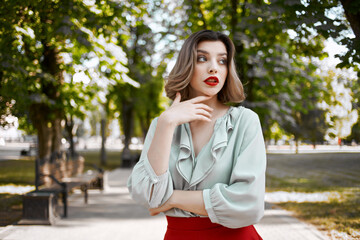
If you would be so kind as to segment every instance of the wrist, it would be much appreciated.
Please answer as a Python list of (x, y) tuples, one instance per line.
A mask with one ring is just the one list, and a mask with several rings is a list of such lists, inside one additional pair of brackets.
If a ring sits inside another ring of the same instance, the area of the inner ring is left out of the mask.
[(164, 112), (160, 115), (158, 119), (158, 123), (159, 123), (164, 126), (166, 126), (170, 128), (175, 128), (177, 125), (176, 121), (169, 116), (166, 111)]
[(177, 208), (178, 206), (178, 200), (179, 194), (179, 190), (174, 190), (172, 195), (170, 199), (170, 204), (172, 208)]

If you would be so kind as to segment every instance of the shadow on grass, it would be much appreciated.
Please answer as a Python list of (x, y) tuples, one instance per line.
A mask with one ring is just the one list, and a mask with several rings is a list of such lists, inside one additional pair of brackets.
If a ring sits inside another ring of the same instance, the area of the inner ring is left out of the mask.
[(342, 199), (334, 199), (327, 202), (305, 202), (301, 203), (291, 202), (277, 204), (281, 207), (291, 211), (295, 212), (296, 216), (313, 224), (317, 225), (321, 228), (326, 229), (334, 229), (340, 232), (345, 232), (355, 238), (353, 230), (360, 229), (360, 192), (358, 189), (354, 189), (351, 191), (344, 191), (342, 195)]
[(5, 226), (13, 223), (19, 220), (22, 216), (22, 195), (1, 194), (0, 195), (0, 226)]

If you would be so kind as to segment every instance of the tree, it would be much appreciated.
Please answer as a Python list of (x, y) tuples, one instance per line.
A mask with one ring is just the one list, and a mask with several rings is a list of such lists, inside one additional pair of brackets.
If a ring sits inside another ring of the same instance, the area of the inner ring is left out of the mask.
[(348, 141), (352, 142), (350, 141), (354, 140), (356, 143), (360, 144), (360, 78), (356, 79), (358, 80), (349, 81), (348, 85), (352, 91), (352, 108), (357, 111), (358, 118), (356, 123), (352, 127), (350, 136), (348, 136)]
[(77, 80), (70, 76), (69, 82), (64, 86), (63, 94), (64, 98), (64, 106), (65, 132), (65, 136), (68, 140), (70, 146), (69, 149), (71, 156), (75, 156), (76, 154), (74, 138), (75, 135), (80, 123), (76, 123), (76, 119), (84, 120), (86, 116), (86, 111), (95, 111), (96, 107), (91, 104), (95, 97), (97, 92), (103, 91), (98, 86), (94, 85), (92, 86), (85, 83), (79, 79)]
[(357, 122), (352, 126), (351, 133), (346, 139), (347, 142), (352, 143), (353, 141), (358, 144), (360, 144), (360, 116), (357, 120)]
[(156, 117), (162, 109), (160, 105), (161, 101), (161, 95), (163, 88), (163, 75), (165, 71), (165, 65), (163, 61), (168, 54), (162, 50), (157, 51), (157, 43), (165, 37), (166, 33), (155, 32), (151, 29), (150, 25), (155, 23), (154, 16), (160, 10), (161, 1), (143, 2), (134, 2), (134, 6), (141, 10), (139, 14), (126, 24), (121, 30), (123, 34), (118, 39), (118, 43), (124, 49), (129, 60), (127, 66), (130, 69), (128, 75), (139, 83), (138, 87), (120, 83), (115, 86), (109, 93), (108, 98), (114, 104), (115, 110), (120, 113), (120, 121), (125, 138), (124, 141), (124, 148), (122, 154), (122, 160), (123, 166), (128, 166), (133, 157), (129, 149), (129, 145), (137, 127), (136, 123), (138, 123), (142, 133), (141, 137), (145, 138), (146, 132), (150, 125), (152, 119)]
[(295, 152), (298, 153), (299, 140), (310, 141), (312, 144), (314, 149), (316, 148), (316, 144), (320, 142), (321, 144), (324, 140), (324, 138), (329, 127), (329, 125), (326, 121), (325, 114), (326, 116), (326, 110), (322, 109), (318, 105), (314, 108), (303, 112), (294, 112), (294, 119), (296, 120), (295, 124), (288, 124), (282, 127), (288, 132), (293, 135), (295, 143), (296, 148)]
[(349, 67), (351, 66), (355, 68), (358, 73), (358, 77), (360, 78), (360, 2), (358, 1), (340, 0), (343, 7), (346, 18), (350, 24), (351, 27), (356, 37), (351, 39), (347, 38), (341, 39), (341, 43), (347, 46), (348, 50), (347, 53), (341, 56), (341, 60), (344, 61), (338, 67)]
[(343, 71), (340, 74), (332, 70), (328, 70), (328, 75), (323, 77), (323, 82), (326, 86), (327, 92), (320, 97), (323, 99), (324, 107), (327, 111), (326, 116), (327, 122), (330, 124), (330, 128), (328, 132), (331, 137), (342, 139), (350, 135), (352, 125), (355, 124), (358, 118), (356, 106), (356, 98), (354, 102), (354, 96), (350, 86), (349, 85), (353, 84), (354, 82), (350, 74)]
[(360, 44), (360, 1), (338, 0), (325, 1), (319, 0), (312, 1), (308, 0), (305, 1), (299, 0), (288, 1), (284, 0), (273, 0), (270, 4), (274, 6), (274, 10), (282, 15), (282, 19), (281, 23), (288, 29), (293, 29), (297, 39), (301, 41), (303, 37), (313, 34), (314, 32), (326, 38), (332, 38), (339, 43), (346, 46), (348, 50), (345, 54), (341, 55), (341, 54), (338, 55), (342, 61), (337, 67), (354, 67), (355, 71), (359, 71), (360, 57), (359, 58)]
[[(43, 1), (5, 1), (0, 7), (0, 58), (1, 66), (0, 70), (1, 100), (1, 113), (2, 124), (6, 124), (5, 116), (10, 114), (24, 119), (36, 129), (38, 137), (38, 153), (42, 166), (50, 161), (51, 154), (60, 150), (62, 134), (62, 120), (67, 119), (71, 127), (72, 115), (81, 115), (85, 110), (83, 104), (88, 104), (91, 97), (88, 90), (78, 90), (72, 79), (72, 75), (80, 69), (76, 66), (84, 66), (82, 71), (89, 76), (92, 82), (85, 87), (96, 87), (99, 82), (93, 81), (95, 78), (108, 81), (122, 81), (122, 78), (115, 78), (115, 72), (119, 74), (125, 74), (126, 70), (123, 66), (127, 58), (120, 48), (116, 47), (112, 42), (118, 34), (116, 30), (120, 28), (125, 20), (120, 16), (123, 12), (129, 9), (126, 5), (114, 2), (86, 2), (75, 0), (67, 0), (59, 2), (48, 0)], [(91, 71), (83, 64), (95, 58), (100, 62)], [(107, 70), (112, 68), (112, 72)]]
[[(197, 31), (205, 28), (228, 33), (234, 42), (236, 50), (235, 59), (238, 67), (237, 71), (244, 85), (247, 98), (244, 105), (255, 110), (261, 119), (266, 140), (270, 137), (270, 128), (276, 121), (282, 129), (287, 125), (296, 125), (296, 112), (305, 112), (307, 107), (313, 107), (313, 102), (309, 101), (315, 92), (323, 90), (319, 87), (321, 80), (314, 73), (317, 66), (311, 61), (311, 57), (324, 57), (323, 48), (323, 38), (314, 34), (303, 34), (298, 38), (291, 36), (291, 24), (287, 24), (296, 18), (295, 12), (291, 18), (287, 16), (293, 13), (291, 9), (267, 1), (248, 1), (232, 0), (230, 1), (184, 1), (184, 26), (186, 34), (192, 31)], [(311, 87), (315, 91), (307, 91)]]
[[(315, 31), (318, 34), (326, 38), (331, 38), (340, 44), (346, 46), (347, 50), (345, 53), (336, 55), (342, 61), (336, 66), (339, 68), (352, 68), (357, 74), (360, 79), (360, 5), (360, 1), (351, 1), (345, 0), (335, 1), (324, 1), (320, 0), (312, 1), (291, 1), (277, 0), (273, 3), (287, 9), (291, 9), (290, 15), (285, 15), (285, 20), (291, 28), (296, 29), (297, 36), (300, 40), (303, 33), (307, 34)], [(354, 79), (353, 81), (348, 83), (348, 87), (352, 89), (354, 96), (354, 109), (358, 109), (357, 102), (358, 80)], [(341, 119), (345, 120), (342, 116), (336, 120), (336, 118), (332, 119), (333, 123), (336, 123), (338, 129), (338, 133), (342, 131)], [(293, 19), (293, 15), (296, 15), (296, 21), (287, 21)], [(352, 121), (351, 118), (345, 121)]]

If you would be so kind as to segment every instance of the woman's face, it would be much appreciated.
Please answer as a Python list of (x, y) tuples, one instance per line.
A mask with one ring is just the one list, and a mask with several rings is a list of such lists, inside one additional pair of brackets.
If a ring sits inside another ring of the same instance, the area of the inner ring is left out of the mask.
[(191, 98), (199, 96), (213, 96), (217, 95), (224, 85), (226, 80), (228, 71), (227, 62), (227, 51), (225, 46), (223, 42), (219, 41), (203, 41), (198, 44), (197, 49), (197, 58), (194, 70), (193, 76), (190, 82), (190, 87), (189, 89)]

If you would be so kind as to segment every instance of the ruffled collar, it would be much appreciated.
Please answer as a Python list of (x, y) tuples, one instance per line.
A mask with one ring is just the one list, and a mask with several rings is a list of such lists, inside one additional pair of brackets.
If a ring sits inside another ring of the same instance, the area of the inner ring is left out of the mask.
[(227, 146), (229, 134), (233, 129), (234, 123), (243, 107), (230, 107), (226, 114), (216, 120), (213, 133), (210, 142), (202, 148), (208, 148), (210, 143), (211, 145), (210, 151), (201, 153), (196, 157), (198, 158), (195, 165), (192, 143), (190, 127), (188, 123), (180, 125), (180, 131), (181, 135), (180, 140), (180, 152), (176, 163), (176, 167), (178, 171), (185, 180), (189, 183), (189, 188), (197, 184), (203, 180), (211, 171), (215, 163), (220, 156), (219, 155), (221, 149)]

